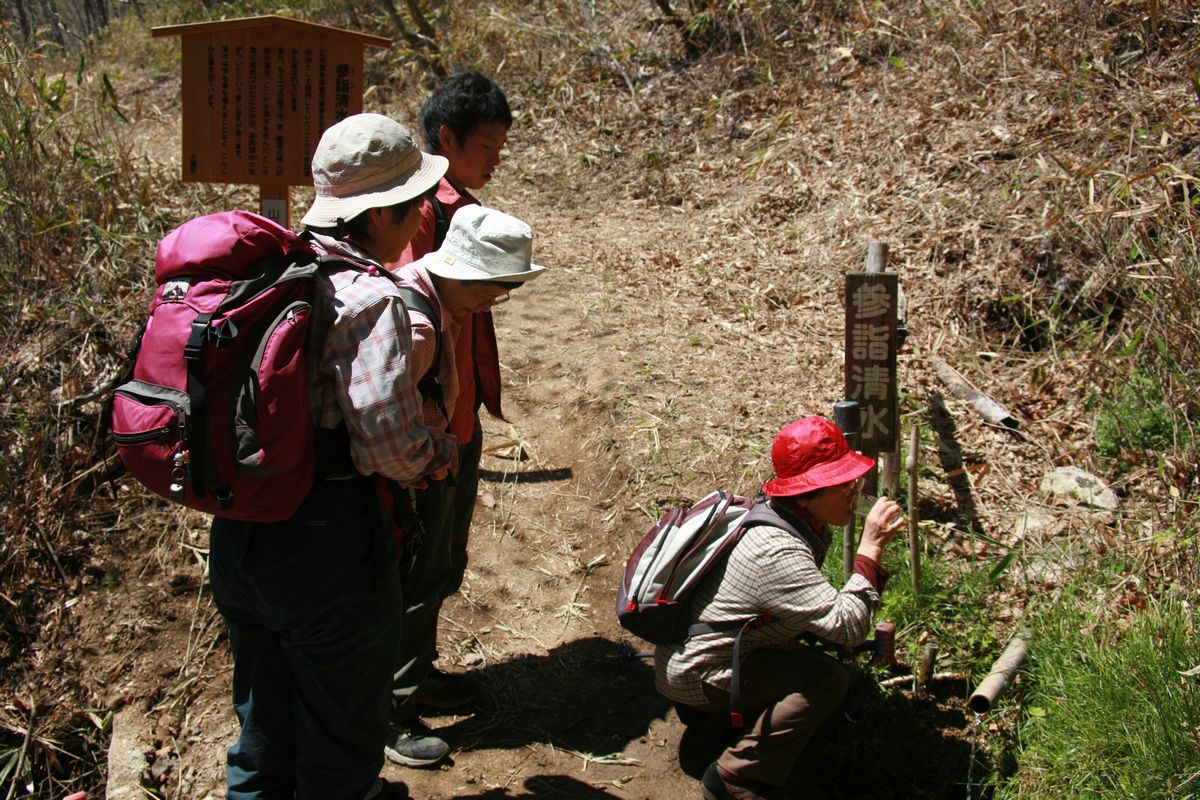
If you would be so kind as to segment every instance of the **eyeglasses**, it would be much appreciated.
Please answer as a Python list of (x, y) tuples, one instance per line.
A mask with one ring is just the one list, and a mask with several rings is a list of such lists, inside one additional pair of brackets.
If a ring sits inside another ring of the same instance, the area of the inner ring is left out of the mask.
[(860, 493), (865, 484), (865, 476), (862, 476), (857, 479), (849, 483), (838, 486), (832, 487), (842, 493), (848, 498), (852, 498)]
[(509, 301), (511, 289), (515, 288), (511, 282), (484, 280), (477, 283), (481, 286), (502, 288), (504, 292), (497, 296), (490, 298), (490, 305), (493, 306)]

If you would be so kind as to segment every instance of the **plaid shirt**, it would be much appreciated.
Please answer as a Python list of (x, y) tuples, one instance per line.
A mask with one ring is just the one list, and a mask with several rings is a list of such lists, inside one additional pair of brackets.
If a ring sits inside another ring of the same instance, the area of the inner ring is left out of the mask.
[[(750, 528), (729, 554), (725, 570), (715, 569), (697, 588), (692, 601), (692, 619), (705, 623), (724, 623), (748, 620), (767, 612), (777, 619), (743, 635), (742, 658), (760, 647), (786, 647), (805, 634), (835, 645), (854, 646), (866, 640), (880, 601), (879, 592), (865, 576), (855, 572), (839, 592), (819, 571), (829, 546), (828, 530), (802, 540), (779, 528), (764, 525)], [(733, 646), (738, 629), (694, 636), (682, 643), (656, 647), (656, 684), (659, 691), (671, 700), (695, 706), (708, 704), (702, 687), (705, 682), (728, 691), (732, 673)]]
[[(432, 399), (424, 399), (424, 420), (427, 427), (441, 431), (450, 431), (450, 424), (447, 413), (455, 407), (459, 389), (459, 376), (456, 360), (456, 344), (461, 326), (456, 319), (445, 313), (431, 276), (421, 260), (393, 271), (399, 283), (412, 289), (424, 296), (439, 319), (441, 328), (439, 333), (434, 331), (433, 322), (417, 309), (409, 309), (410, 331), (412, 339), (411, 368), (419, 381), (434, 365), (434, 359), (439, 358), (436, 376), (442, 393), (441, 404)], [(439, 338), (441, 343), (440, 354), (438, 350)]]
[[(481, 402), (495, 418), (504, 419), (501, 406), (501, 381), (494, 320), (489, 310), (458, 318), (454, 344), (458, 368), (456, 403), (446, 405), (451, 417), (450, 428), (463, 446), (472, 440), (478, 419), (477, 410)], [(387, 265), (395, 271), (414, 262), (435, 249), (436, 215), (431, 202), (420, 205), (420, 221), (417, 229), (397, 263)], [(467, 191), (457, 189), (443, 176), (436, 190), (436, 196), (448, 226), (456, 212), (464, 206), (478, 204), (478, 200)]]
[(345, 256), (374, 266), (369, 272), (351, 268), (322, 271), (314, 305), (313, 330), (326, 332), (323, 341), (315, 336), (309, 364), (315, 364), (310, 381), (310, 399), (314, 422), (320, 427), (333, 429), (344, 419), (350, 435), (352, 459), (360, 474), (378, 474), (402, 484), (410, 484), (453, 464), (458, 449), (455, 437), (426, 428), (423, 419), (422, 401), (416, 384), (420, 376), (409, 367), (412, 345), (407, 312), (394, 283), (384, 268), (348, 243), (317, 235), (316, 246), (331, 254)]

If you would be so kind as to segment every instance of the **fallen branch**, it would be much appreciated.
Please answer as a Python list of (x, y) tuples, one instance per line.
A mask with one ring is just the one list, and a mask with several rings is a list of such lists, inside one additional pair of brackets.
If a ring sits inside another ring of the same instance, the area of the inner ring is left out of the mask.
[[(879, 682), (879, 687), (892, 688), (913, 682), (917, 677), (912, 674), (889, 678)], [(939, 672), (930, 676), (928, 682), (947, 680), (967, 680), (967, 675), (960, 672)]]
[(19, 751), (14, 769), (11, 774), (11, 781), (5, 800), (12, 800), (14, 793), (21, 781), (33, 734), (36, 712), (36, 702), (31, 696), (28, 708), (28, 721), (24, 733), (22, 744)]
[(82, 395), (58, 401), (55, 408), (61, 409), (67, 407), (77, 408), (88, 402), (98, 399), (107, 395), (120, 382), (121, 376), (117, 376), (103, 383)]
[(947, 386), (953, 396), (971, 403), (974, 408), (987, 422), (1012, 429), (1018, 428), (1018, 422), (1009, 412), (988, 396), (981, 392), (941, 358), (931, 355), (929, 360), (933, 365), (939, 377)]
[(109, 472), (119, 461), (119, 453), (112, 453), (102, 460), (76, 475), (66, 482), (57, 487), (52, 494), (56, 495), (60, 494), (67, 489), (77, 483), (101, 471)]
[(41, 543), (50, 556), (64, 585), (69, 586), (70, 580), (58, 557), (57, 553), (53, 546), (47, 533), (41, 523), (35, 520), (33, 524), (35, 530)]

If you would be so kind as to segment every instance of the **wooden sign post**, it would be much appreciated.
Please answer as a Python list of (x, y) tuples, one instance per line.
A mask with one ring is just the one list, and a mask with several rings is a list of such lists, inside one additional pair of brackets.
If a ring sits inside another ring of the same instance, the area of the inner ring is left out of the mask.
[(320, 136), (329, 125), (362, 111), (363, 46), (390, 47), (391, 39), (277, 16), (256, 17), (151, 28), (153, 37), (182, 37), (182, 177), (183, 181), (257, 184), (260, 188), (260, 213), (286, 227), (290, 226), (290, 186), (312, 184), (311, 159)]
[(899, 427), (897, 395), (897, 340), (898, 276), (894, 273), (870, 270), (870, 264), (866, 273), (847, 273), (845, 303), (846, 323), (845, 398), (856, 401), (862, 410), (859, 438), (860, 451), (870, 456), (895, 452), (898, 444)]
[[(881, 242), (872, 242), (869, 251), (866, 272), (847, 274), (845, 292), (845, 399), (856, 403), (859, 412), (856, 449), (871, 457), (894, 453), (897, 449), (899, 434), (897, 391), (897, 320), (899, 287), (897, 274), (883, 271), (887, 258), (887, 246)], [(853, 566), (855, 519), (844, 530), (844, 569), (848, 578)], [(868, 494), (877, 494), (878, 469), (868, 473), (864, 491)]]
[[(859, 434), (860, 422), (860, 409), (858, 403), (853, 400), (843, 400), (834, 404), (834, 421), (845, 436), (851, 449), (860, 450)], [(847, 580), (853, 571), (856, 545), (855, 534), (855, 525), (856, 519), (852, 516), (849, 523), (843, 528), (843, 578)]]

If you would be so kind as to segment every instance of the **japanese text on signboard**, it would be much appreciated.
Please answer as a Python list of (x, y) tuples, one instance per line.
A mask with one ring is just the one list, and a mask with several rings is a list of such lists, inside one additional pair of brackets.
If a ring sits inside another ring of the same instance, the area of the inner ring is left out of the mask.
[(185, 91), (183, 121), (184, 180), (269, 185), (301, 185), (311, 183), (311, 156), (324, 128), (361, 110), (362, 44), (320, 36), (301, 37), (292, 32), (263, 28), (184, 36)]
[(845, 398), (859, 402), (861, 412), (860, 450), (870, 453), (891, 452), (895, 448), (898, 432), (896, 392), (897, 309), (898, 277), (895, 273), (849, 273), (847, 277), (845, 301), (846, 319)]

